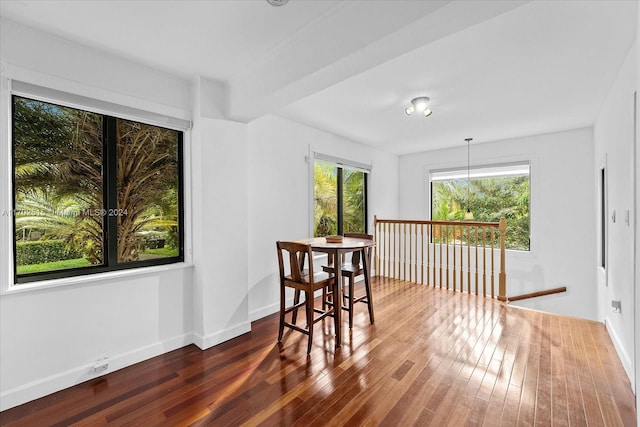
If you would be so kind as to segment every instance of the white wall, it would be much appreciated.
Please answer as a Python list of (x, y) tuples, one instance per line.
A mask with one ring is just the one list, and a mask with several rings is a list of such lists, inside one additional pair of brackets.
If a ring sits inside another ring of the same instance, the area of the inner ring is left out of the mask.
[(635, 377), (632, 383), (635, 384), (637, 421), (637, 425), (640, 425), (640, 393), (637, 392), (640, 387), (640, 338), (638, 337), (640, 329), (640, 214), (637, 209), (640, 205), (640, 97), (640, 7), (638, 7), (638, 18), (636, 22), (637, 27), (636, 48), (636, 76), (635, 139), (635, 154), (634, 173), (635, 197), (634, 201), (635, 221), (635, 259), (634, 263), (635, 269), (635, 294), (634, 307), (635, 323), (634, 327)]
[(192, 322), (190, 312), (191, 302), (191, 269), (175, 269), (167, 271), (119, 279), (97, 280), (87, 283), (0, 296), (0, 409), (5, 409), (93, 378), (92, 369), (94, 362), (108, 356), (110, 372), (191, 343)]
[[(635, 44), (628, 57), (607, 97), (594, 127), (595, 155), (596, 164), (594, 170), (595, 175), (599, 167), (599, 160), (607, 156), (608, 176), (608, 256), (607, 281), (601, 274), (598, 283), (598, 320), (606, 322), (607, 328), (630, 379), (634, 383), (633, 365), (634, 349), (634, 288), (633, 283), (634, 247), (633, 174), (634, 114), (634, 93), (637, 88), (637, 53)], [(611, 306), (611, 300), (622, 300), (622, 312), (615, 313)], [(615, 223), (612, 218), (614, 212), (616, 216)]]
[(204, 79), (197, 79), (194, 83), (194, 127), (192, 133), (192, 220), (194, 275), (194, 341), (201, 348), (207, 348), (249, 331), (250, 327), (248, 312), (248, 277), (247, 266), (248, 250), (247, 221), (248, 161), (246, 125), (217, 118), (217, 109), (211, 107), (212, 99), (218, 95), (217, 88)]
[[(250, 330), (250, 321), (277, 310), (278, 294), (274, 245), (276, 239), (306, 237), (309, 230), (309, 168), (304, 159), (310, 145), (326, 154), (372, 164), (369, 199), (370, 215), (397, 216), (397, 156), (386, 154), (332, 135), (270, 116), (248, 125), (225, 120), (220, 113), (225, 110), (226, 95), (224, 86), (198, 77), (186, 82), (179, 78), (3, 20), (0, 39), (2, 135), (8, 135), (8, 78), (143, 110), (193, 120), (193, 129), (185, 134), (186, 256), (193, 266), (163, 268), (58, 281), (58, 287), (0, 294), (0, 409), (5, 409), (91, 378), (90, 369), (99, 358), (109, 357), (111, 371), (193, 342), (204, 349)], [(10, 287), (12, 218), (3, 215), (0, 226), (0, 250), (1, 290)], [(9, 138), (2, 138), (0, 170), (0, 209), (9, 210), (12, 206)]]
[[(593, 231), (595, 226), (593, 166), (593, 139), (591, 128), (574, 130), (487, 143), (472, 143), (470, 150), (471, 165), (478, 165), (527, 160), (531, 162), (531, 252), (508, 251), (506, 257), (507, 297), (563, 286), (567, 287), (566, 293), (520, 301), (514, 304), (577, 317), (596, 319), (596, 311), (594, 266), (596, 262), (595, 239)], [(429, 218), (428, 170), (452, 167), (466, 167), (467, 155), (466, 146), (400, 157), (400, 218), (419, 219)]]
[(27, 81), (37, 80), (41, 85), (74, 93), (82, 91), (82, 95), (171, 116), (189, 119), (191, 106), (190, 82), (178, 78), (167, 73), (89, 48), (12, 22), (1, 18), (0, 25), (0, 52), (2, 63), (6, 68), (3, 77), (9, 77)]
[(636, 48), (636, 87), (636, 109), (635, 120), (636, 124), (635, 133), (635, 166), (634, 170), (635, 174), (635, 201), (634, 205), (635, 215), (635, 305), (635, 331), (634, 335), (635, 363), (635, 383), (636, 401), (637, 425), (640, 425), (640, 412), (637, 408), (640, 408), (640, 393), (637, 392), (640, 387), (640, 338), (638, 337), (640, 329), (640, 214), (637, 209), (640, 205), (640, 99), (640, 7), (638, 7), (638, 18), (636, 22), (637, 27)]
[(363, 145), (284, 119), (273, 116), (265, 116), (250, 123), (248, 127), (249, 141), (249, 305), (251, 321), (279, 310), (279, 289), (277, 275), (276, 241), (309, 237), (312, 232), (311, 221), (311, 208), (312, 186), (309, 163), (304, 158), (310, 154), (310, 149), (321, 153), (362, 163), (372, 164), (373, 168), (369, 178), (369, 231), (373, 233), (372, 222), (374, 214), (383, 217), (397, 217), (398, 197), (397, 193), (398, 161), (397, 156), (379, 151)]
[[(61, 280), (58, 287), (0, 295), (0, 410), (19, 404), (88, 379), (94, 362), (103, 357), (109, 357), (109, 372), (193, 342), (193, 321), (192, 269), (188, 267), (177, 268), (171, 266), (130, 273), (122, 272), (80, 279)], [(1, 121), (0, 209), (11, 209), (10, 156), (7, 118), (8, 92), (7, 78), (11, 78), (64, 91), (179, 118), (190, 118), (190, 83), (155, 70), (114, 57), (2, 20), (0, 30), (0, 55), (2, 116)], [(12, 217), (0, 215), (0, 282), (1, 289), (7, 289), (11, 278)]]

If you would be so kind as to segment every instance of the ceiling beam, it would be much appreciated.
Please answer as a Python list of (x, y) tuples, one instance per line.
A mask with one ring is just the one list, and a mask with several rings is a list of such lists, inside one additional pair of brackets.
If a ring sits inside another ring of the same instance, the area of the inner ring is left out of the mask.
[[(247, 122), (267, 113), (274, 112), (284, 106), (327, 88), (413, 50), (474, 25), (484, 22), (529, 2), (524, 0), (508, 1), (499, 0), (478, 2), (457, 0), (419, 1), (408, 0), (391, 2), (343, 2), (295, 34), (286, 42), (281, 44), (262, 60), (229, 81), (228, 118)], [(353, 23), (362, 21), (362, 17), (367, 17), (367, 24), (354, 38)], [(316, 34), (327, 34), (319, 39)]]

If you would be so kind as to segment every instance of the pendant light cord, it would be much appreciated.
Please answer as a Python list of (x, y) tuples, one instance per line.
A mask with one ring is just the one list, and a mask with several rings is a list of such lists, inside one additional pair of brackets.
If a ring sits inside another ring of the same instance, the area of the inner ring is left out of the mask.
[(468, 150), (467, 157), (468, 160), (467, 165), (467, 212), (470, 212), (470, 142), (473, 138), (466, 138), (467, 144), (467, 152)]

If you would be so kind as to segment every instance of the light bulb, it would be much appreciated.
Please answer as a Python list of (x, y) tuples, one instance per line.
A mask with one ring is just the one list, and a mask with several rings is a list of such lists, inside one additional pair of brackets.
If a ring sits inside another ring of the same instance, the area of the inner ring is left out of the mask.
[(416, 109), (412, 106), (410, 106), (405, 109), (405, 113), (408, 115), (411, 115), (415, 110)]
[(430, 108), (426, 108), (424, 111), (424, 116), (427, 117), (431, 115), (432, 114), (432, 110)]
[(416, 102), (415, 107), (418, 111), (425, 111), (426, 107), (427, 109), (427, 104), (425, 100), (423, 99), (421, 99)]

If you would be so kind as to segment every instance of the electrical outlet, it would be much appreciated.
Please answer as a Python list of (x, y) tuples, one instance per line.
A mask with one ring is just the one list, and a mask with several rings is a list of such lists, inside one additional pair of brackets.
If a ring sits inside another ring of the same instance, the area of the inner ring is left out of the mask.
[(611, 304), (615, 312), (621, 313), (621, 301), (619, 300), (612, 300), (612, 304)]
[(108, 370), (109, 364), (108, 358), (105, 357), (96, 361), (93, 367), (93, 374), (99, 374), (104, 372)]

